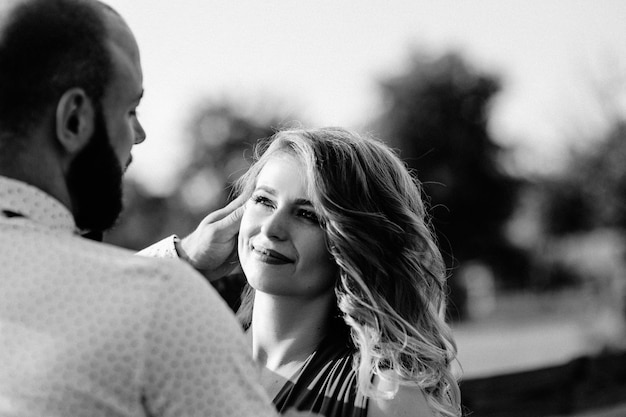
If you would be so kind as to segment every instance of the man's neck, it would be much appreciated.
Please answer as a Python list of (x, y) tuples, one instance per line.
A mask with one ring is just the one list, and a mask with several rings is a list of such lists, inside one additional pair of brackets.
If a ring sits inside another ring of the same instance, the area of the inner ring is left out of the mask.
[(26, 183), (39, 189), (53, 197), (59, 201), (71, 211), (71, 201), (62, 170), (62, 166), (57, 159), (44, 149), (31, 146), (28, 151), (16, 152), (0, 152), (0, 175)]

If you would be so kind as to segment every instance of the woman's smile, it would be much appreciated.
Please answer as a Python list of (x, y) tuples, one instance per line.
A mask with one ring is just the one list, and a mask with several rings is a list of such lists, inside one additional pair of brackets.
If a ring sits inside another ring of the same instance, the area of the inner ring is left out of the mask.
[(277, 251), (270, 249), (264, 248), (261, 246), (256, 246), (252, 245), (252, 251), (260, 261), (266, 263), (275, 265), (279, 265), (284, 264), (293, 263), (294, 261)]

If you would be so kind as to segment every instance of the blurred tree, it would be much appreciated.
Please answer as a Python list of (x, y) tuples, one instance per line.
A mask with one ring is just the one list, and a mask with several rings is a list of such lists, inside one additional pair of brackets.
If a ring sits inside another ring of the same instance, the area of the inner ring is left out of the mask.
[(177, 231), (179, 217), (174, 214), (180, 211), (179, 203), (174, 199), (168, 197), (154, 196), (147, 192), (142, 185), (131, 179), (126, 179), (124, 185), (124, 209), (116, 225), (104, 235), (104, 241), (133, 250), (139, 250)]
[(270, 106), (263, 108), (248, 108), (232, 102), (225, 101), (220, 103), (208, 102), (200, 105), (190, 123), (189, 130), (189, 158), (180, 180), (180, 184), (176, 191), (176, 197), (182, 200), (195, 219), (194, 224), (211, 211), (224, 205), (230, 191), (230, 186), (249, 166), (252, 148), (258, 139), (270, 136), (284, 123), (284, 116), (280, 114), (276, 107)]
[(544, 189), (543, 195), (545, 207), (545, 226), (548, 233), (555, 236), (561, 236), (574, 233), (588, 232), (600, 228), (618, 229), (622, 233), (626, 233), (626, 121), (622, 120), (616, 123), (605, 138), (594, 147), (587, 148), (580, 152), (574, 153), (568, 167), (562, 175), (554, 178), (546, 179), (542, 185)]
[(618, 344), (622, 349), (626, 340), (626, 163), (626, 119), (618, 120), (601, 141), (594, 140), (592, 145), (573, 152), (567, 167), (560, 175), (538, 180), (535, 189), (540, 205), (540, 226), (543, 230), (543, 235), (533, 251), (535, 266), (533, 273), (534, 285), (539, 288), (581, 287), (597, 297), (596, 305), (596, 339), (607, 348)]
[[(626, 234), (626, 140), (626, 77), (625, 72), (626, 62), (621, 62), (616, 56), (604, 56), (600, 66), (587, 71), (590, 93), (586, 101), (593, 117), (588, 117), (582, 122), (574, 118), (568, 122), (569, 132), (565, 134), (575, 146), (571, 147), (564, 170), (556, 175), (538, 180), (538, 187), (542, 196), (545, 233), (552, 237), (559, 237), (590, 232), (597, 229), (615, 229), (622, 234)], [(605, 133), (598, 133), (598, 126), (607, 126)], [(601, 124), (595, 125), (589, 121), (594, 119)]]
[(500, 88), (499, 80), (495, 76), (481, 72), (470, 66), (459, 54), (451, 53), (437, 57), (414, 54), (404, 74), (381, 82), (386, 108), (375, 129), (395, 147), (399, 149), (402, 157), (415, 172), (424, 185), (424, 191), (430, 203), (434, 227), (448, 265), (453, 268), (467, 261), (480, 261), (493, 268), (498, 279), (513, 282), (521, 279), (524, 274), (525, 257), (504, 237), (503, 226), (513, 211), (520, 181), (505, 172), (498, 161), (504, 149), (494, 142), (488, 131), (487, 122), (491, 101)]

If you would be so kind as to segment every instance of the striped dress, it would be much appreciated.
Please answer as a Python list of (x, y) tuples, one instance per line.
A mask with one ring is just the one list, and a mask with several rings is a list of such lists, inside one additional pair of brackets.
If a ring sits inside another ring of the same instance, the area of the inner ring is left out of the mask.
[(311, 411), (327, 417), (367, 417), (367, 399), (357, 388), (357, 377), (352, 365), (356, 350), (343, 341), (339, 341), (334, 337), (328, 336), (320, 344), (316, 350), (306, 361), (295, 382), (287, 382), (281, 389), (274, 399), (274, 404), (281, 413), (293, 407), (300, 411)]

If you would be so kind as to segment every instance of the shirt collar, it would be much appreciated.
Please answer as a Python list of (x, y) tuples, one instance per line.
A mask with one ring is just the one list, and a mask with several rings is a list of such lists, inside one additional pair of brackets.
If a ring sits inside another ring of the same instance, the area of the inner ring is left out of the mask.
[(61, 203), (50, 195), (35, 187), (26, 183), (6, 177), (0, 176), (0, 211), (6, 211), (26, 218), (35, 222), (57, 230), (72, 233), (78, 232), (77, 231), (72, 213)]

